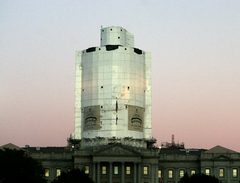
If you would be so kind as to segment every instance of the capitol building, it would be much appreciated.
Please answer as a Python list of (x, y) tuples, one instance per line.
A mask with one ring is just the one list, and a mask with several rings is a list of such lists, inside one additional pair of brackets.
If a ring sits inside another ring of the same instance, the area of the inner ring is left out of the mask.
[[(97, 183), (177, 183), (186, 172), (189, 175), (202, 173), (215, 176), (223, 183), (240, 183), (240, 153), (217, 145), (210, 149), (185, 149), (183, 144), (175, 144), (173, 135), (172, 142), (168, 143), (161, 147), (155, 147), (156, 139), (152, 136), (151, 81), (151, 54), (134, 46), (134, 35), (123, 28), (113, 26), (100, 29), (100, 46), (92, 47), (80, 51), (76, 51), (75, 72), (75, 122), (74, 131), (68, 139), (68, 146), (64, 147), (33, 147), (27, 146), (23, 148), (30, 156), (42, 162), (45, 169), (45, 176), (49, 183), (64, 171), (66, 172), (74, 168), (84, 169), (87, 174)], [(12, 144), (8, 144), (3, 147), (18, 148)]]

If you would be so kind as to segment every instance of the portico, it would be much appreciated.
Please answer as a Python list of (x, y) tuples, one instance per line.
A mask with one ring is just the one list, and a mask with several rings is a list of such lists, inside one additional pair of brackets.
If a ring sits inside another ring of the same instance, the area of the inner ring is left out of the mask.
[(141, 182), (141, 176), (138, 176), (139, 173), (141, 173), (141, 163), (123, 162), (114, 162), (108, 161), (110, 162), (94, 162), (93, 164), (92, 171), (93, 169), (92, 176), (93, 174), (93, 179), (96, 183), (107, 182), (111, 183), (112, 182), (117, 182), (121, 183), (130, 182)]
[[(124, 183), (129, 182), (133, 183), (138, 182), (156, 182), (157, 172), (158, 168), (157, 163), (158, 159), (157, 158), (157, 153), (149, 151), (149, 156), (147, 161), (144, 157), (143, 151), (139, 152), (135, 150), (131, 147), (127, 147), (120, 144), (115, 144), (111, 145), (108, 145), (104, 147), (92, 149), (92, 153), (86, 154), (84, 150), (77, 150), (74, 156), (75, 160), (75, 166), (83, 169), (87, 166), (89, 167), (89, 176), (97, 183), (104, 183), (102, 182), (111, 183)], [(143, 171), (143, 167), (147, 167), (145, 171)]]

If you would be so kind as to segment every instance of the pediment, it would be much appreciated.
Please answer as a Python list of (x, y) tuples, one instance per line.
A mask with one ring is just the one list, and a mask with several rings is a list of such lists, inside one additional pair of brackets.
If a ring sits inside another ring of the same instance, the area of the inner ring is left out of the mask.
[(218, 145), (209, 150), (203, 153), (209, 154), (212, 153), (223, 153), (221, 154), (227, 153), (225, 154), (232, 153), (230, 154), (234, 153), (232, 154), (238, 153), (238, 152), (231, 150), (221, 146)]
[(2, 149), (6, 148), (11, 149), (22, 150), (24, 150), (19, 147), (11, 143), (7, 143), (9, 144), (6, 144), (0, 147), (0, 149)]
[(225, 155), (221, 155), (217, 156), (212, 159), (220, 161), (219, 160), (221, 161), (222, 160), (228, 160), (232, 159)]
[(95, 151), (93, 153), (94, 156), (99, 156), (97, 155), (106, 156), (132, 156), (136, 157), (137, 156), (141, 156), (141, 154), (140, 153), (135, 151), (135, 150), (128, 148), (120, 144), (114, 144), (112, 145), (108, 145), (108, 146)]

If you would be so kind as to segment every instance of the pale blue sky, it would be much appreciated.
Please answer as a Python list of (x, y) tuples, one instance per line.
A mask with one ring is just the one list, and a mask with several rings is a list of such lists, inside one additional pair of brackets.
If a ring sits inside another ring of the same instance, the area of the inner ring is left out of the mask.
[(57, 146), (66, 145), (66, 140), (74, 130), (74, 79), (75, 51), (100, 45), (100, 28), (110, 26), (121, 26), (125, 28), (135, 36), (135, 47), (139, 48), (152, 53), (152, 112), (153, 136), (158, 140), (157, 144), (166, 141), (171, 141), (171, 134), (175, 134), (175, 141), (184, 142), (187, 148), (210, 148), (216, 145), (221, 145), (234, 150), (240, 151), (240, 146), (235, 142), (240, 142), (240, 50), (240, 1), (236, 0), (171, 0), (138, 0), (133, 1), (95, 0), (71, 1), (57, 0), (53, 1), (39, 0), (32, 1), (28, 0), (14, 1), (0, 1), (0, 145), (11, 142), (20, 146), (27, 144), (31, 146)]

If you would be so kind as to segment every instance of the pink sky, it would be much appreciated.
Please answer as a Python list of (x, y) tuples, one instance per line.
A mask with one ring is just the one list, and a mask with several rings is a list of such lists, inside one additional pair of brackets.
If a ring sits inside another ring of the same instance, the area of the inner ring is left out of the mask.
[(240, 152), (240, 54), (239, 50), (240, 44), (240, 2), (236, 0), (228, 1), (214, 0), (193, 2), (189, 0), (175, 1), (122, 1), (117, 3), (109, 0), (89, 1), (39, 1), (24, 1), (18, 2), (9, 0), (0, 2), (0, 118), (0, 146), (10, 142), (20, 146), (27, 144), (31, 146), (62, 146), (67, 144), (67, 139), (74, 130), (74, 91), (75, 51), (85, 49), (92, 46), (100, 46), (100, 27), (115, 26), (122, 26), (135, 35), (135, 47), (139, 48), (152, 53), (152, 115), (153, 135), (157, 140), (157, 144), (171, 140), (171, 135), (175, 133), (175, 142), (184, 142), (187, 148), (204, 148), (208, 149), (218, 145)]

